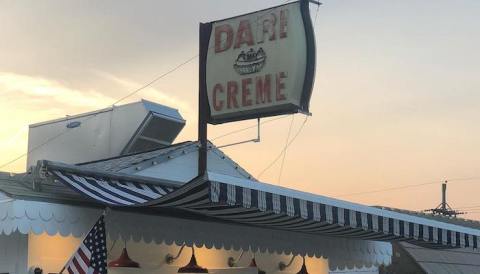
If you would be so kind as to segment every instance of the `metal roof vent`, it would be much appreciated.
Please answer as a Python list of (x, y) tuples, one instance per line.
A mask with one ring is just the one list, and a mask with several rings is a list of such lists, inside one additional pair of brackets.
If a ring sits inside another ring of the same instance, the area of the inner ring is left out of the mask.
[(179, 119), (152, 112), (146, 118), (139, 128), (139, 130), (123, 150), (122, 155), (138, 152), (150, 150), (167, 146), (171, 144), (185, 125), (185, 120)]
[(28, 147), (30, 152), (27, 161), (27, 169), (35, 164), (39, 160), (45, 160), (59, 161), (72, 164), (87, 162), (133, 153), (141, 152), (171, 145), (185, 125), (185, 121), (177, 110), (169, 107), (144, 100), (142, 101), (73, 116), (41, 123), (30, 125)]

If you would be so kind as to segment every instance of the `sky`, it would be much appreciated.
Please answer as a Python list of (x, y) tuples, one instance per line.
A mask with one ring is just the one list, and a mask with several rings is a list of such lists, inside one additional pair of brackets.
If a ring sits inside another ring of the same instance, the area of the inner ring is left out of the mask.
[[(480, 219), (478, 195), (480, 189), (480, 61), (480, 2), (475, 0), (447, 1), (443, 0), (403, 1), (368, 0), (324, 0), (322, 7), (311, 6), (312, 18), (316, 15), (315, 28), (317, 51), (316, 79), (310, 108), (313, 115), (306, 120), (302, 115), (289, 116), (264, 124), (260, 143), (252, 143), (225, 148), (226, 153), (261, 181), (369, 205), (380, 205), (415, 210), (436, 207), (440, 202), (440, 182), (448, 180), (448, 203), (457, 208), (473, 206), (466, 218)], [(106, 107), (127, 94), (183, 62), (198, 54), (198, 23), (216, 20), (284, 3), (278, 0), (131, 1), (123, 0), (89, 1), (53, 1), (0, 0), (0, 132), (0, 166), (26, 152), (29, 124)], [(133, 102), (143, 98), (178, 108), (187, 121), (187, 125), (176, 141), (196, 140), (198, 81), (198, 58), (121, 103)], [(209, 127), (209, 138), (254, 125), (255, 120)], [(257, 132), (253, 129), (213, 141), (219, 145), (255, 138)], [(297, 137), (287, 149), (282, 169), (282, 157), (262, 173), (278, 156), (285, 146), (291, 123), (290, 139), (298, 133)], [(25, 168), (25, 157), (1, 169), (21, 173)], [(373, 191), (418, 184), (422, 186), (378, 192)]]

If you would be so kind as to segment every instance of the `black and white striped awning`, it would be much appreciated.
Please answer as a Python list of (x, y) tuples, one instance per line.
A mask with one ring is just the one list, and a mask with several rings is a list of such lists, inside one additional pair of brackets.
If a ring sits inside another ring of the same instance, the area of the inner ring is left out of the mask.
[(478, 248), (480, 239), (480, 231), (475, 229), (411, 215), (347, 202), (244, 179), (212, 173), (208, 173), (208, 178), (198, 178), (189, 183), (177, 188), (170, 185), (152, 184), (80, 175), (75, 173), (56, 170), (50, 173), (58, 180), (86, 196), (108, 206), (128, 206), (163, 207), (182, 209), (228, 221), (251, 225), (310, 234), (316, 234), (372, 240), (391, 241), (408, 241), (415, 244), (433, 248), (471, 247)]
[(355, 204), (326, 197), (247, 180), (209, 173), (209, 179), (206, 183), (201, 181), (189, 183), (182, 192), (176, 191), (160, 199), (155, 205), (160, 206), (169, 206), (174, 205), (192, 210), (202, 214), (239, 223), (311, 234), (316, 234), (355, 238), (369, 240), (394, 241), (408, 241), (415, 244), (433, 248), (478, 247), (480, 243), (480, 231), (475, 229), (460, 226), (401, 213)]
[(80, 194), (99, 202), (111, 206), (139, 206), (158, 199), (171, 192), (174, 191), (174, 187), (156, 184), (140, 183), (129, 180), (122, 180), (105, 177), (94, 177), (65, 171), (55, 170), (50, 173), (63, 183), (76, 191)]

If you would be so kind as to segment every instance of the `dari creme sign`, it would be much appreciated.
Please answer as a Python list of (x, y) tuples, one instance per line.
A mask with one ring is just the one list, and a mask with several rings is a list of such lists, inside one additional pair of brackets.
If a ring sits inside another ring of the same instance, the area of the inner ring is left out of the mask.
[(208, 122), (214, 124), (291, 113), (301, 112), (308, 113), (308, 108), (313, 85), (315, 70), (315, 43), (309, 10), (309, 2), (305, 0), (299, 1), (244, 15), (200, 25), (200, 96), (208, 96), (208, 113), (207, 118)]

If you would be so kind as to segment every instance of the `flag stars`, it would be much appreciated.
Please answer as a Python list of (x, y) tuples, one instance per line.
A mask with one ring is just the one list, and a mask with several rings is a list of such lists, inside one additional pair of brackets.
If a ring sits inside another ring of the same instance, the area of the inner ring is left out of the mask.
[[(83, 256), (84, 263), (80, 265), (74, 263), (73, 259), (68, 262), (66, 268), (71, 273), (84, 273), (107, 274), (106, 265), (107, 257), (106, 251), (105, 227), (104, 229), (103, 215), (97, 222), (95, 226), (92, 229), (87, 235), (81, 246), (76, 252), (87, 256)], [(88, 256), (86, 253), (88, 248)]]

